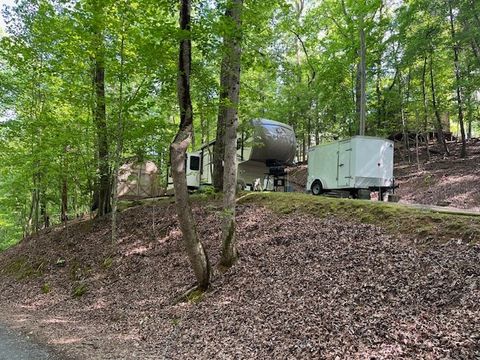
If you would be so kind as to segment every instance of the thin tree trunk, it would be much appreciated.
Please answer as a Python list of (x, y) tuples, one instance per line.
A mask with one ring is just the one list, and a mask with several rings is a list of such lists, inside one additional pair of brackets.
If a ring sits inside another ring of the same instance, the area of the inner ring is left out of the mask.
[(469, 141), (472, 137), (472, 125), (473, 115), (472, 102), (471, 97), (467, 97), (467, 138)]
[(68, 171), (66, 158), (68, 150), (68, 146), (63, 146), (64, 155), (62, 156), (61, 167), (61, 175), (60, 194), (61, 202), (60, 211), (61, 209), (60, 218), (60, 222), (65, 223), (68, 219), (68, 214), (67, 216), (68, 210)]
[(459, 51), (459, 47), (457, 39), (456, 41), (456, 36), (454, 24), (453, 12), (452, 7), (451, 0), (449, 0), (448, 3), (449, 7), (450, 25), (451, 35), (453, 44), (454, 58), (454, 62), (456, 82), (456, 92), (458, 111), (458, 117), (460, 128), (462, 144), (460, 157), (464, 158), (467, 156), (466, 145), (466, 140), (463, 109), (461, 89), (460, 86), (460, 77)]
[(421, 168), (420, 164), (419, 149), (419, 137), (420, 121), (418, 112), (418, 108), (416, 111), (416, 126), (415, 141), (416, 157), (417, 169), (419, 172)]
[[(399, 81), (399, 85), (398, 87), (400, 102), (401, 111), (402, 133), (403, 140), (405, 149), (407, 153), (408, 162), (410, 163), (411, 161), (410, 147), (408, 131), (407, 126), (407, 121), (404, 108), (403, 94), (402, 87), (402, 81)], [(407, 93), (406, 95), (407, 99), (407, 103), (408, 105), (409, 93), (409, 84), (410, 80), (408, 78)], [(408, 76), (410, 77), (410, 73)], [(401, 80), (401, 75), (400, 78)]]
[(45, 229), (49, 227), (50, 227), (50, 218), (48, 214), (47, 203), (44, 192), (41, 195), (41, 208), (40, 210), (42, 218), (43, 223), (43, 227), (41, 227)]
[(238, 110), (240, 83), (241, 61), (241, 17), (243, 0), (230, 0), (227, 5), (227, 17), (230, 17), (235, 28), (225, 39), (229, 66), (228, 89), (228, 104), (226, 116), (225, 157), (224, 188), (224, 212), (222, 222), (222, 252), (220, 261), (220, 265), (227, 268), (232, 266), (237, 258), (235, 226), (235, 213), (237, 181), (237, 144)]
[(39, 214), (40, 212), (40, 186), (41, 176), (39, 172), (38, 172), (34, 174), (34, 193), (33, 210), (34, 214), (33, 221), (33, 228), (35, 233), (38, 233), (40, 226)]
[(32, 232), (33, 228), (33, 221), (34, 213), (36, 198), (35, 179), (35, 177), (33, 177), (34, 183), (34, 188), (32, 191), (30, 207), (29, 215), (25, 226), (25, 234), (28, 235)]
[[(219, 106), (217, 122), (216, 137), (213, 152), (213, 167), (212, 180), (215, 191), (219, 192), (223, 190), (224, 166), (225, 140), (225, 132), (228, 101), (228, 85), (229, 69), (227, 59), (227, 54), (225, 53), (222, 61), (220, 75), (220, 87)], [(224, 51), (227, 51), (225, 44), (224, 45)]]
[(198, 237), (191, 207), (189, 202), (185, 163), (186, 152), (191, 140), (193, 121), (193, 112), (190, 94), (191, 45), (190, 32), (190, 18), (191, 4), (190, 0), (181, 0), (180, 15), (180, 28), (184, 33), (188, 33), (188, 37), (182, 38), (180, 42), (178, 69), (177, 91), (180, 110), (180, 125), (176, 136), (170, 147), (171, 157), (171, 167), (174, 186), (176, 208), (180, 227), (183, 237), (183, 241), (188, 257), (197, 280), (198, 288), (206, 291), (210, 282), (210, 266), (208, 258), (203, 246)]
[(433, 105), (436, 119), (436, 125), (437, 131), (438, 141), (444, 149), (444, 154), (449, 157), (450, 154), (446, 142), (443, 131), (443, 126), (441, 120), (440, 113), (437, 104), (435, 88), (433, 69), (433, 56), (434, 55), (430, 54), (430, 78), (431, 82), (432, 100)]
[(67, 177), (65, 173), (64, 173), (62, 177), (61, 198), (61, 214), (60, 219), (62, 223), (66, 223), (68, 219), (68, 214), (67, 216), (68, 210), (68, 190)]
[[(111, 234), (112, 244), (115, 244), (117, 240), (117, 218), (118, 196), (118, 181), (120, 164), (123, 148), (124, 112), (123, 114), (124, 100), (123, 96), (124, 80), (124, 49), (125, 45), (124, 28), (124, 20), (122, 17), (122, 33), (120, 47), (120, 76), (118, 110), (116, 138), (116, 145), (114, 157), (113, 195), (112, 196), (112, 221), (111, 225), (112, 227)], [(138, 184), (140, 184), (141, 177), (138, 180)]]
[(204, 106), (202, 103), (199, 109), (200, 122), (200, 126), (201, 134), (200, 133), (201, 139), (201, 144), (208, 144), (207, 136), (208, 130), (205, 115), (205, 111)]
[[(109, 163), (108, 134), (106, 116), (105, 87), (105, 49), (103, 35), (103, 25), (100, 25), (101, 21), (97, 19), (95, 34), (95, 72), (94, 76), (96, 100), (95, 113), (95, 122), (97, 131), (98, 145), (99, 173), (98, 206), (98, 216), (103, 216), (111, 211), (111, 197), (110, 174)], [(103, 9), (101, 8), (96, 10), (99, 12), (98, 17), (102, 16)]]
[(306, 162), (306, 146), (307, 148), (306, 141), (305, 131), (304, 129), (302, 136), (302, 158), (303, 162)]
[(377, 107), (377, 127), (376, 132), (379, 136), (379, 132), (383, 124), (382, 119), (382, 95), (380, 87), (381, 75), (381, 61), (377, 64), (376, 79), (376, 87)]
[(365, 37), (364, 22), (362, 18), (359, 31), (360, 35), (360, 63), (359, 67), (360, 87), (359, 122), (359, 135), (365, 135), (366, 125), (366, 42)]
[(316, 105), (316, 110), (315, 129), (315, 145), (319, 145), (320, 141), (320, 130), (321, 132), (320, 115), (319, 102), (317, 98)]
[(478, 63), (480, 64), (480, 48), (475, 39), (474, 38), (471, 42), (472, 51), (476, 58)]
[(424, 139), (426, 148), (427, 160), (430, 161), (429, 140), (428, 116), (428, 103), (426, 93), (426, 76), (427, 62), (427, 58), (425, 55), (422, 76), (422, 87), (423, 105), (424, 109), (423, 113), (424, 117)]
[[(405, 141), (407, 149), (408, 149), (408, 159), (409, 163), (411, 162), (410, 145), (410, 140), (408, 134), (409, 134), (408, 121), (408, 111), (406, 114), (405, 110), (405, 106), (408, 110), (409, 101), (410, 102), (411, 80), (411, 70), (409, 67), (408, 71), (407, 80), (406, 100), (406, 104), (403, 103), (403, 99), (401, 104), (402, 110), (402, 116), (404, 120), (404, 124), (405, 132), (407, 136)], [(399, 85), (400, 87), (401, 85), (401, 81), (400, 81)]]

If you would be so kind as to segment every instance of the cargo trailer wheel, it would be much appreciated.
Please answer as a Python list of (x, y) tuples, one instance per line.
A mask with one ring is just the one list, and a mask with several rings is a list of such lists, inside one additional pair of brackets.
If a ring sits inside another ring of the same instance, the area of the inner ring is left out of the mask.
[(323, 187), (320, 181), (319, 180), (315, 180), (311, 186), (311, 191), (313, 195), (319, 195), (323, 193)]

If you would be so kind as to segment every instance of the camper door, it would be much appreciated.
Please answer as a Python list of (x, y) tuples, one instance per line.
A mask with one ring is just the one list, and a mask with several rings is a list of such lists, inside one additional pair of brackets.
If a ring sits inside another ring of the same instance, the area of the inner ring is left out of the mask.
[(337, 158), (337, 181), (338, 187), (351, 187), (351, 167), (352, 145), (350, 141), (343, 141), (339, 143)]
[(198, 188), (200, 185), (200, 172), (201, 174), (200, 167), (201, 163), (200, 159), (200, 154), (193, 153), (191, 154), (187, 154), (186, 163), (186, 173), (187, 183), (188, 187), (194, 188)]

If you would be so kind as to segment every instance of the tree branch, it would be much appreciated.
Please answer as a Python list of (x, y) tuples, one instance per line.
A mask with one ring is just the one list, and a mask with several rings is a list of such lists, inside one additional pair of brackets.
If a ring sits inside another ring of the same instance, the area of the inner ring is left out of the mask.
[(316, 71), (310, 60), (310, 58), (307, 50), (305, 44), (298, 33), (293, 30), (290, 30), (296, 37), (299, 41), (301, 44), (307, 60), (307, 62), (311, 69), (311, 78), (309, 78), (308, 85), (310, 86), (313, 81), (314, 80), (316, 75)]

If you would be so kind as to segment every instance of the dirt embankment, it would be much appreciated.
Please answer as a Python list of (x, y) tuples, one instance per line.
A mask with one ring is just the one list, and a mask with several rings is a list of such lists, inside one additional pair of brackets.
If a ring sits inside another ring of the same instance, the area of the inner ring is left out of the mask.
[(430, 155), (430, 159), (427, 159), (426, 148), (421, 146), (419, 154), (420, 164), (417, 163), (415, 149), (411, 148), (409, 163), (407, 154), (398, 152), (395, 170), (395, 177), (399, 186), (397, 193), (401, 196), (402, 202), (445, 206), (480, 211), (480, 141), (470, 143), (467, 149), (469, 155), (465, 158), (460, 158), (460, 144), (454, 143), (448, 144), (452, 156), (446, 157), (440, 155), (438, 145), (431, 147), (435, 152)]
[[(222, 276), (218, 275), (210, 291), (185, 303), (174, 303), (175, 297), (192, 284), (193, 277), (180, 243), (180, 234), (171, 204), (158, 203), (127, 210), (120, 215), (120, 242), (113, 247), (110, 241), (109, 220), (103, 219), (76, 224), (68, 228), (52, 230), (25, 241), (18, 246), (0, 254), (0, 317), (50, 344), (67, 358), (80, 359), (325, 359), (472, 358), (480, 356), (480, 304), (480, 246), (453, 240), (445, 243), (431, 242), (428, 246), (416, 247), (409, 240), (387, 235), (380, 228), (346, 221), (329, 216), (322, 219), (298, 212), (280, 215), (254, 204), (239, 205), (238, 236), (241, 258), (234, 268)], [(198, 203), (194, 209), (199, 232), (215, 265), (219, 255), (218, 225), (221, 208), (215, 202)]]

